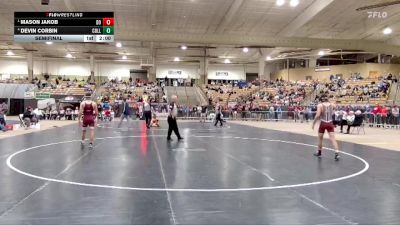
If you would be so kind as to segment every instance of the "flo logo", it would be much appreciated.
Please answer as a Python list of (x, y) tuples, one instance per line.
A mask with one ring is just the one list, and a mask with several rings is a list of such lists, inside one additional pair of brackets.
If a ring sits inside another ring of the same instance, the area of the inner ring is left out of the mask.
[(368, 18), (373, 19), (383, 19), (387, 18), (388, 15), (387, 12), (386, 12), (371, 11), (367, 12), (368, 14)]

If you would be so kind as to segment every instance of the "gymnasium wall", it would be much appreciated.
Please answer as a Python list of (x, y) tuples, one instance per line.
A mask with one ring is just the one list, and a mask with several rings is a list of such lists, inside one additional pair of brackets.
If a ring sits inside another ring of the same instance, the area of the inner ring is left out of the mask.
[(211, 80), (246, 80), (246, 73), (245, 66), (241, 65), (210, 65), (208, 69), (208, 79)]
[[(64, 78), (76, 79), (87, 78), (90, 74), (90, 65), (89, 60), (69, 59), (44, 59), (40, 60), (35, 60), (33, 67), (35, 77), (40, 77), (44, 74), (48, 74), (51, 76), (61, 76)], [(209, 65), (208, 72), (208, 79), (227, 80), (246, 80), (246, 73), (258, 73), (258, 64), (242, 65), (233, 65), (219, 64), (217, 65)], [(102, 80), (115, 78), (124, 79), (129, 78), (131, 69), (140, 69), (139, 65), (126, 62), (107, 62), (97, 61), (95, 64), (95, 71), (96, 79), (100, 79)], [(156, 66), (156, 78), (165, 78), (166, 74), (170, 78), (183, 78), (200, 79), (200, 65), (196, 64), (162, 64)], [(28, 72), (26, 59), (4, 59), (0, 59), (0, 74), (10, 74), (11, 78), (22, 77), (26, 77)], [(267, 65), (264, 75), (266, 76), (270, 74), (270, 70)], [(218, 72), (226, 72), (227, 75), (220, 75), (226, 73), (216, 73)], [(181, 71), (178, 73), (174, 73), (174, 71)]]
[(188, 65), (168, 64), (161, 64), (156, 66), (156, 78), (164, 78), (167, 76), (168, 78), (172, 78), (193, 79), (199, 79), (200, 77), (200, 73), (199, 75), (200, 70), (200, 66), (198, 65)]
[(325, 69), (329, 68), (331, 70), (327, 71), (316, 72), (314, 68), (299, 68), (287, 70), (288, 69), (282, 70), (272, 73), (271, 79), (279, 79), (281, 78), (285, 80), (305, 80), (307, 76), (312, 76), (313, 79), (324, 80), (329, 80), (330, 74), (342, 74), (344, 78), (349, 78), (352, 73), (360, 72), (363, 77), (368, 77), (373, 70), (379, 74), (384, 74), (391, 73), (394, 75), (400, 75), (400, 64), (379, 64), (367, 63), (365, 64), (360, 64), (340, 65), (319, 67), (319, 69)]
[[(0, 74), (9, 74), (14, 75), (12, 74), (19, 75), (27, 75), (28, 73), (27, 63), (26, 60), (0, 60)], [(39, 68), (33, 68), (37, 70)]]
[[(208, 70), (208, 79), (223, 80), (246, 80), (246, 73), (258, 73), (258, 64), (252, 65), (230, 65), (222, 64), (220, 65), (209, 65)], [(169, 78), (183, 78), (200, 79), (200, 73), (201, 69), (199, 64), (186, 65), (178, 64), (163, 64), (157, 65), (156, 72), (156, 78), (165, 78), (166, 75)], [(221, 73), (217, 76), (216, 72), (227, 72), (227, 76), (221, 76)]]
[(140, 69), (139, 65), (124, 63), (109, 62), (111, 63), (101, 62), (103, 63), (97, 63), (95, 66), (95, 72), (96, 76), (107, 77), (110, 79), (118, 78), (119, 79), (126, 79), (130, 77), (130, 70), (133, 69)]
[[(89, 60), (73, 60), (61, 59), (59, 60), (36, 60), (33, 65), (34, 71), (34, 75), (39, 77), (44, 74), (73, 78), (86, 77), (90, 75), (90, 65)], [(113, 78), (117, 77), (121, 79), (125, 79), (129, 78), (131, 69), (140, 69), (140, 65), (121, 62), (101, 62), (99, 61), (95, 63), (95, 73), (96, 77), (106, 78)], [(0, 74), (10, 74), (11, 77), (15, 77), (26, 76), (28, 75), (27, 63), (25, 59), (0, 59)]]

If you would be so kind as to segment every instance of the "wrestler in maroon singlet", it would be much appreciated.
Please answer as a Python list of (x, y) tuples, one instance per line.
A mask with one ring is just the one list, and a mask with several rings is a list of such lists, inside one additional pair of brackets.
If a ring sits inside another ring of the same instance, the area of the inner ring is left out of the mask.
[(84, 102), (83, 113), (83, 122), (82, 126), (85, 127), (94, 127), (95, 123), (95, 119), (96, 117), (94, 113), (93, 103)]
[(322, 153), (322, 146), (323, 138), (325, 131), (327, 131), (330, 139), (335, 149), (335, 161), (339, 160), (339, 149), (338, 144), (335, 137), (333, 119), (334, 109), (334, 105), (328, 101), (328, 97), (325, 95), (321, 97), (321, 102), (318, 106), (316, 116), (313, 122), (312, 129), (314, 129), (316, 123), (319, 119), (321, 121), (319, 126), (318, 133), (319, 142), (318, 143), (318, 150), (314, 155), (318, 157), (320, 157)]
[(88, 126), (90, 130), (91, 131), (89, 148), (93, 148), (94, 137), (95, 135), (94, 131), (95, 127), (95, 123), (98, 113), (97, 105), (94, 101), (90, 100), (90, 96), (86, 96), (86, 100), (85, 100), (80, 104), (79, 121), (79, 125), (81, 125), (81, 118), (82, 120), (82, 141), (81, 143), (83, 148), (86, 135), (86, 130)]

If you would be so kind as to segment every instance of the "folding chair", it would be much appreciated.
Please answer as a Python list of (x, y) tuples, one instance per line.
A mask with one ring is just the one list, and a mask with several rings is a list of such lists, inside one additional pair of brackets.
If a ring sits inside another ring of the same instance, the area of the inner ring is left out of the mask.
[(352, 135), (357, 128), (357, 134), (360, 134), (360, 130), (362, 130), (365, 136), (366, 133), (365, 132), (364, 126), (365, 128), (364, 120), (360, 126), (357, 126), (353, 127), (352, 132), (351, 131)]

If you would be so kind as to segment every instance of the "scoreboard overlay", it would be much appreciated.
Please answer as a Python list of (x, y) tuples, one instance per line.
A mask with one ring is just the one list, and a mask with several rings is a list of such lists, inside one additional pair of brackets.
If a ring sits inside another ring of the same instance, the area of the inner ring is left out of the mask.
[(114, 12), (14, 12), (14, 41), (19, 42), (114, 42)]

